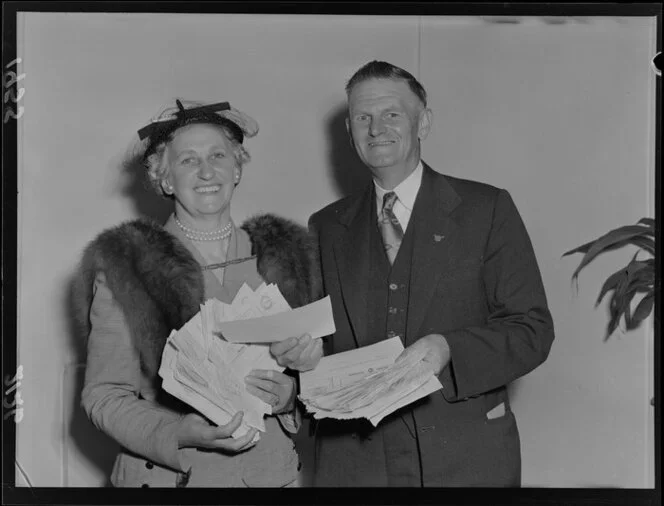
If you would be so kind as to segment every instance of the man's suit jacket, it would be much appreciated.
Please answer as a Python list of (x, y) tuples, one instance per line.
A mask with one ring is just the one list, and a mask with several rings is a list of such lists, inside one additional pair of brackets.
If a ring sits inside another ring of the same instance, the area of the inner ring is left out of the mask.
[[(425, 486), (518, 486), (520, 482), (520, 448), (516, 422), (510, 408), (506, 385), (537, 367), (548, 355), (554, 337), (553, 324), (532, 245), (516, 207), (507, 191), (484, 184), (441, 175), (424, 164), (423, 180), (407, 227), (415, 227), (405, 347), (429, 333), (444, 334), (451, 351), (451, 362), (439, 376), (443, 389), (399, 411), (413, 413), (421, 458), (422, 481)], [(363, 346), (367, 343), (367, 314), (370, 214), (376, 212), (375, 190), (371, 183), (364, 192), (335, 202), (311, 216), (310, 227), (318, 236), (325, 293), (330, 295), (337, 332), (326, 339), (325, 353), (332, 354)], [(325, 419), (317, 427), (317, 464), (315, 481), (318, 486), (386, 486), (384, 446), (379, 424), (374, 437), (359, 437), (356, 422)]]

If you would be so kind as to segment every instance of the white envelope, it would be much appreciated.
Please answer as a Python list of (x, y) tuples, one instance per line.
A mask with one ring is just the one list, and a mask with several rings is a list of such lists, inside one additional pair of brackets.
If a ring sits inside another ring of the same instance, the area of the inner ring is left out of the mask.
[(323, 357), (315, 369), (300, 373), (301, 397), (307, 397), (311, 395), (316, 395), (316, 389), (322, 387), (345, 386), (363, 378), (368, 374), (381, 370), (391, 365), (404, 349), (399, 336), (367, 346)]
[[(176, 358), (177, 352), (173, 347), (168, 344), (165, 347), (159, 374), (163, 379), (162, 384), (162, 388), (169, 393), (182, 400), (194, 408), (216, 424), (220, 426), (226, 424), (231, 420), (232, 416), (227, 412), (190, 388), (180, 383), (174, 379), (173, 374), (174, 362)], [(231, 436), (235, 438), (239, 438), (243, 436), (250, 430), (250, 426), (243, 420), (240, 426)], [(261, 438), (258, 431), (253, 441), (257, 441)]]
[(367, 418), (375, 426), (386, 416), (400, 408), (432, 393), (443, 387), (436, 377), (432, 376), (422, 384), (407, 384), (368, 405), (350, 412), (331, 411), (315, 407), (307, 402), (308, 398), (316, 397), (330, 388), (350, 385), (370, 374), (390, 366), (404, 349), (401, 339), (397, 336), (372, 345), (324, 357), (314, 370), (300, 373), (301, 393), (299, 397), (304, 403), (307, 410), (313, 414), (315, 419), (326, 418), (346, 419)]
[(325, 298), (302, 307), (272, 315), (255, 318), (222, 322), (217, 322), (215, 330), (221, 333), (226, 341), (238, 343), (267, 343), (281, 341), (291, 337), (298, 337), (306, 333), (313, 338), (318, 338), (332, 334), (336, 331), (333, 318), (330, 297)]

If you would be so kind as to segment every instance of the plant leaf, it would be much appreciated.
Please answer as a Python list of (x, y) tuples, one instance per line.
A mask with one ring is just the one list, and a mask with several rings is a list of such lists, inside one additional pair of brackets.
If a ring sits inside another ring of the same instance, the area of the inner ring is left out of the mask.
[[(591, 241), (580, 246), (563, 254), (562, 256), (565, 256), (576, 253), (585, 253), (597, 242), (597, 238), (596, 240)], [(606, 248), (605, 251), (610, 251), (624, 246), (629, 243), (629, 240), (630, 239), (618, 242)]]
[(637, 293), (643, 293), (648, 294), (654, 291), (652, 285), (644, 281), (639, 282), (635, 282), (629, 285), (629, 287), (623, 291), (620, 295), (620, 297), (625, 298), (629, 298), (630, 302)]
[(654, 256), (655, 254), (655, 241), (646, 236), (637, 236), (632, 238), (629, 242), (645, 250)]
[(621, 311), (617, 310), (611, 312), (611, 316), (610, 320), (608, 324), (607, 335), (605, 336), (605, 340), (609, 338), (613, 333), (616, 329), (619, 323), (621, 315), (625, 310)]
[[(611, 231), (603, 236), (566, 252), (561, 256), (566, 256), (575, 253), (586, 253), (592, 246), (595, 243), (604, 237), (614, 232), (616, 232), (629, 227), (639, 227), (639, 224), (643, 225), (642, 232), (645, 236), (651, 235), (654, 240), (655, 233), (655, 220), (651, 218), (643, 218), (638, 221), (636, 225), (631, 225), (624, 227), (620, 227)], [(627, 240), (619, 245), (622, 246), (630, 242), (629, 240)], [(650, 247), (643, 247), (647, 250), (654, 254), (654, 252), (650, 250)], [(653, 247), (654, 249), (654, 241), (648, 238)], [(631, 241), (635, 244), (641, 247), (636, 241)], [(608, 251), (608, 248), (603, 251)]]
[(623, 298), (624, 309), (623, 313), (625, 322), (626, 329), (630, 329), (632, 325), (631, 302), (634, 296), (635, 292), (628, 292)]
[(648, 293), (653, 292), (653, 288), (652, 284), (645, 280), (631, 285), (630, 284), (630, 288), (626, 292), (626, 294), (634, 293), (632, 294), (641, 293)]
[(625, 326), (627, 330), (633, 328), (633, 317), (631, 313), (631, 301), (635, 292), (633, 292), (623, 295), (619, 295), (613, 298), (610, 308), (610, 313), (611, 317), (608, 326), (607, 333), (605, 337), (605, 342), (615, 331), (619, 325), (621, 318), (624, 318), (625, 322)]
[(648, 293), (653, 289), (652, 284), (652, 273), (645, 268), (631, 270), (629, 265), (627, 269), (627, 276), (621, 279), (621, 283), (617, 287), (614, 293), (617, 301), (621, 301), (626, 299), (630, 302), (636, 293)]
[(635, 256), (626, 268), (627, 284), (620, 287), (626, 292), (633, 290), (635, 290), (640, 287), (646, 287), (646, 288), (654, 283), (654, 259), (650, 259), (643, 261), (635, 261), (636, 254)]
[[(613, 273), (604, 283), (597, 298), (596, 305), (600, 303), (609, 291), (613, 291), (609, 304), (610, 318), (607, 327), (606, 341), (620, 325), (620, 320), (624, 317), (627, 331), (636, 328), (652, 312), (654, 304), (655, 263), (654, 258), (637, 261), (638, 253), (643, 250), (655, 257), (655, 220), (651, 218), (643, 218), (634, 225), (630, 225), (617, 228), (592, 241), (566, 252), (562, 256), (578, 253), (585, 254), (572, 276), (572, 282), (577, 281), (580, 271), (601, 253), (617, 249), (629, 244), (636, 245), (639, 249), (625, 267)], [(631, 311), (632, 301), (637, 293), (646, 293), (633, 312)]]
[[(632, 330), (637, 328), (644, 317), (639, 314), (639, 320), (635, 319), (636, 311), (639, 307), (642, 301), (637, 305), (637, 309), (632, 313), (631, 308), (634, 297), (637, 293), (646, 293), (644, 299), (650, 297), (654, 298), (654, 289), (652, 285), (648, 284), (647, 280), (635, 280), (626, 287), (621, 287), (621, 290), (615, 292), (610, 309), (612, 315), (614, 315), (619, 322), (620, 315), (624, 315), (626, 330)], [(652, 302), (649, 307), (652, 308)], [(642, 311), (647, 310), (644, 307)], [(646, 313), (646, 316), (650, 313)]]
[(633, 320), (634, 328), (638, 327), (641, 323), (644, 320), (650, 315), (654, 305), (654, 292), (647, 295), (640, 301), (635, 310), (633, 316)]
[[(611, 246), (636, 236), (642, 235), (645, 231), (644, 227), (636, 225), (630, 225), (613, 230), (595, 241), (585, 254), (579, 265), (572, 275), (572, 279), (577, 278), (581, 270), (598, 255), (607, 250)], [(563, 255), (571, 254), (575, 250), (571, 250)]]
[(644, 217), (637, 222), (648, 226), (654, 231), (656, 221), (652, 218)]
[(644, 292), (649, 294), (653, 292), (653, 288), (647, 284), (647, 280), (633, 280), (629, 283), (626, 276), (621, 278), (610, 301), (609, 308), (611, 318), (609, 322), (607, 334), (605, 340), (615, 331), (619, 324), (621, 317), (624, 317), (626, 330), (630, 330), (639, 324), (634, 322), (634, 318), (631, 309), (631, 303), (636, 293), (640, 292)]
[(619, 282), (609, 302), (610, 320), (608, 324), (608, 331), (607, 338), (614, 332), (618, 325), (621, 317), (625, 313), (626, 307), (624, 293), (624, 288), (627, 282), (625, 277), (620, 278)]
[[(611, 251), (621, 248), (626, 245), (633, 244), (646, 250), (650, 253), (654, 255), (654, 250), (655, 244), (654, 240), (648, 237), (648, 233), (645, 235), (639, 235), (619, 241), (607, 247), (602, 251), (606, 252)], [(594, 245), (597, 240), (593, 240), (565, 253), (561, 256), (565, 256), (576, 253), (586, 253)]]
[(636, 224), (637, 225), (628, 225), (616, 228), (599, 237), (598, 238), (563, 254), (565, 256), (574, 252), (580, 252), (582, 248), (585, 249), (595, 243), (609, 237), (616, 237), (616, 241), (612, 241), (614, 242), (637, 235), (650, 235), (654, 236), (654, 232), (649, 226)]
[(608, 291), (616, 289), (620, 283), (622, 277), (627, 277), (627, 268), (621, 268), (610, 276), (606, 280), (601, 289), (598, 297), (596, 301), (595, 306), (599, 305), (604, 297)]
[(647, 260), (640, 261), (636, 260), (636, 254), (626, 268), (630, 277), (642, 272), (643, 271), (647, 272), (651, 270), (654, 274), (653, 264)]

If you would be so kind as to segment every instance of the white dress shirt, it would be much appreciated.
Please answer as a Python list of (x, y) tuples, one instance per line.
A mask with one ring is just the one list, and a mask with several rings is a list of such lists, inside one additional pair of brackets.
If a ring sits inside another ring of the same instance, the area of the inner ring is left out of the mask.
[[(404, 234), (408, 225), (417, 194), (421, 185), (423, 170), (422, 162), (419, 161), (414, 171), (403, 181), (393, 189), (398, 198), (393, 207), (393, 211), (401, 226)], [(381, 187), (374, 178), (374, 183), (376, 191), (376, 197), (377, 215), (380, 220), (381, 217), (384, 195), (390, 191)]]

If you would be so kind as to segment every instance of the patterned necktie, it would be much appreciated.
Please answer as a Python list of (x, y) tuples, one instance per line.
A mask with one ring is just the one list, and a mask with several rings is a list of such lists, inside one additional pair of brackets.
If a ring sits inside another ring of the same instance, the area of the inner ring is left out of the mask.
[(383, 201), (382, 214), (379, 225), (383, 239), (384, 247), (390, 263), (393, 264), (403, 238), (404, 233), (398, 220), (393, 211), (393, 207), (398, 198), (395, 192), (389, 192), (384, 195)]

